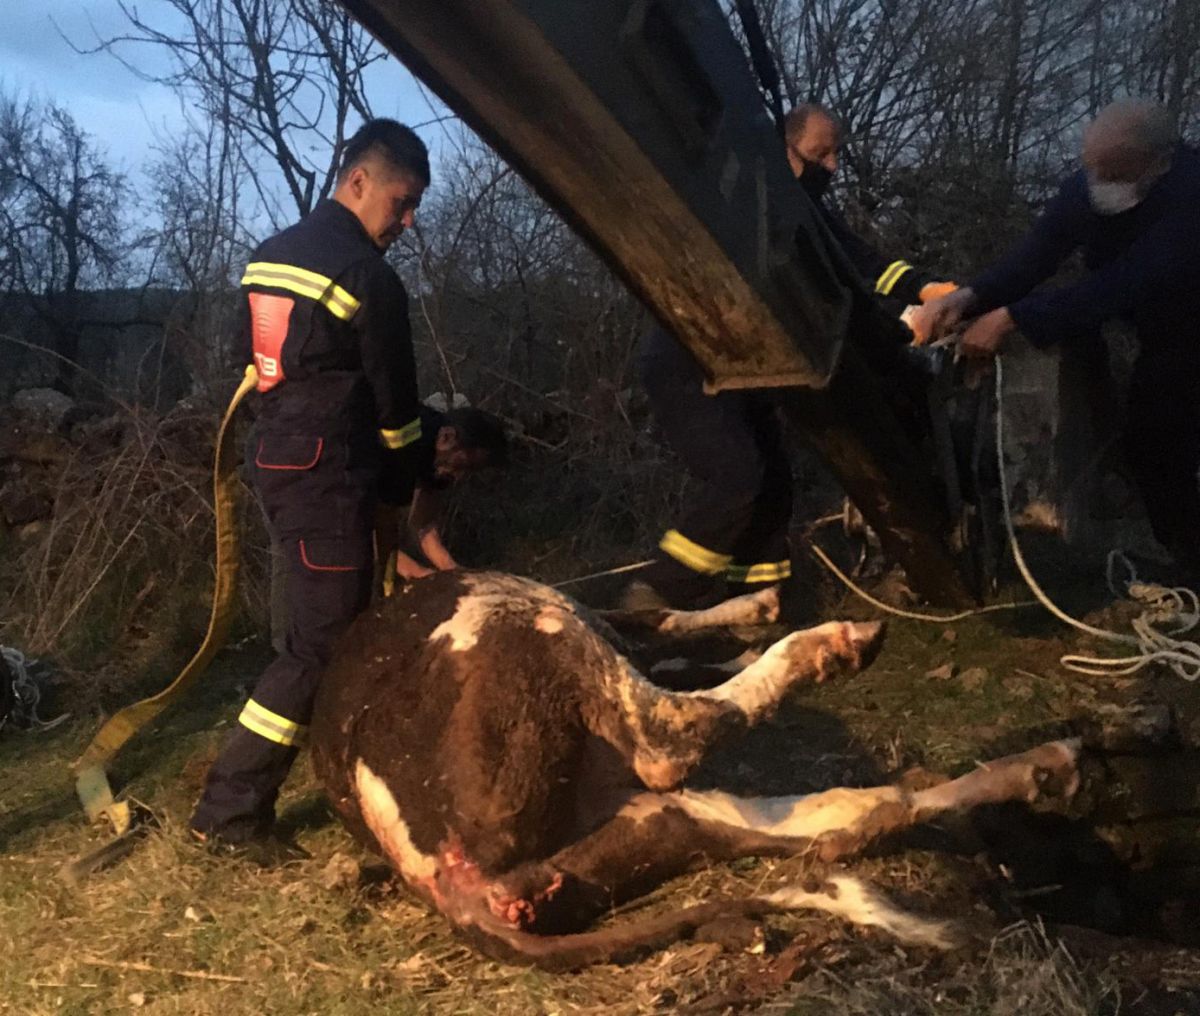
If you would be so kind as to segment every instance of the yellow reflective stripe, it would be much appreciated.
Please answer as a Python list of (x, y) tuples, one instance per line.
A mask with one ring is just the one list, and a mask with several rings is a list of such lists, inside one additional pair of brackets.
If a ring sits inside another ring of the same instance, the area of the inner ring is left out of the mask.
[(776, 562), (767, 562), (746, 566), (731, 565), (726, 569), (725, 574), (727, 581), (738, 583), (778, 582), (788, 578), (792, 575), (790, 559)]
[(239, 716), (238, 722), (253, 732), (275, 743), (286, 746), (293, 746), (302, 741), (308, 728), (271, 711), (251, 699), (246, 704)]
[(669, 530), (663, 537), (659, 545), (662, 550), (673, 558), (692, 570), (707, 574), (716, 574), (722, 572), (732, 560), (732, 556), (720, 554), (695, 543), (676, 530)]
[(420, 439), (422, 435), (421, 420), (417, 418), (401, 428), (393, 430), (381, 429), (379, 433), (381, 441), (385, 447), (391, 450), (402, 448)]
[(248, 265), (241, 281), (241, 285), (257, 285), (284, 289), (315, 300), (341, 320), (350, 320), (359, 309), (361, 303), (353, 295), (327, 277), (295, 266), (277, 263), (257, 262)]
[(912, 270), (912, 266), (904, 260), (899, 260), (890, 264), (879, 277), (875, 285), (876, 292), (886, 296), (890, 294), (901, 276), (906, 272)]

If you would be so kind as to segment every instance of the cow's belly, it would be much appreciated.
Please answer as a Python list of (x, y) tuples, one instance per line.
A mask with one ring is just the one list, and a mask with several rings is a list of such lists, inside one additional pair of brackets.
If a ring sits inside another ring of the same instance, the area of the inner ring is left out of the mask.
[(614, 652), (573, 613), (571, 602), (534, 582), (488, 573), (449, 573), (424, 579), (360, 617), (346, 634), (322, 684), (312, 730), (314, 764), (336, 807), (348, 826), (372, 848), (381, 850), (415, 885), (447, 864), (467, 864), (489, 875), (555, 852), (573, 835), (576, 787), (586, 737), (579, 716), (580, 668), (599, 666)]

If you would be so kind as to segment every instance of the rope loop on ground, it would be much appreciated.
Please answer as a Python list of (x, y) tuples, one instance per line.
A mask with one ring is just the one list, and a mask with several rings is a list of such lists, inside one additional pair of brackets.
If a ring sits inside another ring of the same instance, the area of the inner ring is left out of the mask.
[(17, 727), (46, 731), (57, 727), (69, 718), (70, 713), (64, 713), (49, 722), (40, 718), (39, 710), (42, 694), (41, 687), (32, 670), (38, 661), (29, 659), (16, 648), (0, 646), (0, 653), (11, 674), (12, 706), (8, 715), (0, 715), (0, 730), (11, 718)]
[[(1092, 676), (1128, 676), (1153, 663), (1165, 665), (1178, 676), (1190, 682), (1200, 679), (1200, 643), (1177, 637), (1193, 631), (1200, 623), (1200, 595), (1185, 587), (1170, 587), (1139, 581), (1133, 563), (1119, 550), (1110, 551), (1106, 564), (1106, 576), (1109, 589), (1115, 599), (1125, 599), (1142, 606), (1142, 613), (1131, 622), (1131, 633), (1116, 632), (1085, 623), (1062, 610), (1041, 588), (1023, 556), (1013, 523), (1004, 453), (1003, 358), (995, 357), (996, 412), (995, 417), (996, 450), (1004, 523), (1017, 569), (1036, 600), (1001, 604), (944, 615), (898, 609), (870, 595), (850, 579), (815, 542), (809, 542), (810, 550), (848, 589), (873, 606), (896, 616), (934, 623), (946, 623), (987, 613), (1020, 608), (1040, 604), (1061, 622), (1086, 634), (1136, 649), (1135, 654), (1105, 658), (1070, 653), (1059, 658), (1063, 666), (1074, 672)], [(820, 519), (809, 529), (815, 529), (843, 517), (839, 514)]]

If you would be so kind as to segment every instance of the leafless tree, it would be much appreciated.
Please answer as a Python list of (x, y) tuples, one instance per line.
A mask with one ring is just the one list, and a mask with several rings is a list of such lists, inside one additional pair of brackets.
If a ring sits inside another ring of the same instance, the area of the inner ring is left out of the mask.
[(1097, 0), (967, 0), (949, 5), (931, 0), (760, 0), (764, 25), (791, 101), (823, 101), (839, 115), (847, 130), (840, 194), (863, 229), (876, 229), (906, 255), (943, 263), (948, 270), (968, 270), (995, 250), (997, 240), (1021, 228), (1075, 158), (1080, 124), (1106, 102), (1125, 93), (1164, 101), (1187, 131), (1200, 115), (1200, 8), (1193, 0), (1104, 2)]
[(52, 339), (59, 363), (57, 384), (69, 392), (74, 386), (73, 364), (78, 358), (80, 337), (86, 322), (81, 299), (85, 290), (114, 282), (126, 254), (125, 227), (120, 215), (128, 191), (123, 177), (107, 165), (98, 149), (63, 108), (10, 96), (0, 96), (0, 233), (0, 267), (10, 300), (17, 299), (25, 313), (40, 318)]
[(226, 376), (235, 316), (234, 281), (254, 245), (253, 216), (242, 210), (256, 198), (240, 170), (230, 134), (210, 121), (189, 122), (185, 131), (162, 144), (152, 176), (155, 182), (153, 197), (159, 225), (156, 231), (157, 263), (155, 283), (180, 294), (166, 324), (162, 345), (185, 363), (195, 387), (206, 388), (213, 383), (221, 385)]
[[(167, 0), (152, 7), (151, 12), (120, 0), (128, 29), (80, 51), (112, 53), (137, 75), (174, 88), (190, 107), (225, 133), (241, 170), (257, 188), (264, 210), (277, 228), (307, 211), (332, 189), (343, 140), (358, 125), (352, 118), (369, 118), (370, 108), (363, 85), (363, 71), (386, 55), (340, 6), (323, 0)], [(160, 76), (142, 71), (139, 49), (153, 48), (167, 55), (173, 68)], [(272, 187), (274, 179), (282, 180), (282, 194)], [(260, 171), (269, 166), (279, 175)]]

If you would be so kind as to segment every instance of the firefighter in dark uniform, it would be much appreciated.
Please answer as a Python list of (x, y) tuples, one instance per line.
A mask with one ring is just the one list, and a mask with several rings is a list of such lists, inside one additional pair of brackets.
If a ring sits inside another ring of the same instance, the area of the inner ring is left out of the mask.
[(197, 839), (235, 845), (270, 836), (277, 794), (305, 737), (320, 675), (335, 639), (368, 603), (372, 584), (372, 533), (377, 498), (400, 503), (410, 498), (421, 423), (406, 293), (383, 253), (411, 222), (430, 177), (426, 147), (410, 129), (391, 120), (373, 120), (347, 142), (333, 198), (321, 202), (306, 218), (260, 245), (242, 277), (247, 353), (258, 370), (258, 412), (250, 449), (253, 479), (286, 559), (288, 626), (284, 649), (263, 673), (209, 775), (190, 824)]
[(421, 437), (414, 450), (415, 488), (406, 512), (401, 505), (381, 505), (376, 517), (376, 563), (381, 572), (381, 591), (390, 596), (394, 575), (409, 581), (459, 567), (442, 537), (447, 497), (454, 485), (467, 476), (487, 469), (504, 469), (508, 463), (508, 440), (501, 420), (489, 413), (467, 406), (439, 410), (429, 405), (421, 406)]
[[(1034, 346), (1095, 342), (1105, 320), (1120, 319), (1133, 323), (1140, 344), (1128, 392), (1124, 442), (1127, 464), (1139, 490), (1157, 541), (1168, 551), (1189, 583), (1200, 581), (1200, 343), (1200, 154), (1182, 145), (1168, 110), (1147, 102), (1128, 100), (1106, 106), (1084, 132), (1081, 169), (1066, 179), (1028, 234), (1008, 254), (961, 290), (921, 309), (923, 328), (939, 336), (974, 318), (959, 342), (963, 354), (986, 358), (998, 352), (1008, 333), (1018, 329)], [(1089, 274), (1069, 285), (1033, 291), (1079, 249)], [(1116, 407), (1103, 405), (1097, 411), (1111, 414)]]
[[(654, 416), (668, 444), (683, 461), (692, 481), (689, 506), (678, 523), (663, 536), (654, 562), (625, 591), (622, 604), (629, 609), (698, 606), (711, 600), (723, 581), (726, 596), (751, 591), (788, 578), (791, 573), (788, 533), (792, 511), (792, 474), (772, 396), (752, 391), (730, 391), (704, 395), (702, 369), (685, 347), (667, 331), (656, 328), (643, 339), (639, 366)], [(955, 289), (952, 283), (932, 281), (903, 259), (885, 257), (854, 232), (824, 198), (837, 164), (842, 133), (830, 111), (813, 104), (803, 104), (790, 111), (784, 126), (789, 164), (823, 219), (858, 271), (879, 297), (893, 299), (900, 305), (933, 299)], [(872, 361), (890, 360), (889, 350), (869, 350)]]

